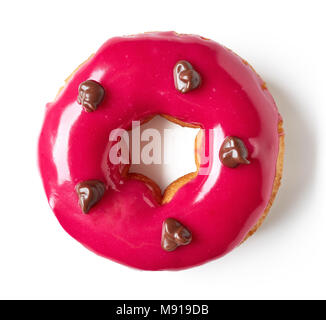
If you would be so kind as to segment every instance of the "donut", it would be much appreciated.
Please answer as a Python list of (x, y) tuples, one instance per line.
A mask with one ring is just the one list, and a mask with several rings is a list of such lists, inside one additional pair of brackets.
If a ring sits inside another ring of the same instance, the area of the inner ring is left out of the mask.
[[(229, 49), (211, 40), (195, 35), (178, 34), (174, 32), (155, 32), (110, 39), (70, 76), (53, 102), (47, 104), (45, 117), (39, 140), (38, 155), (40, 172), (49, 204), (63, 228), (74, 238), (86, 247), (99, 255), (128, 266), (145, 270), (176, 270), (196, 266), (222, 256), (238, 246), (258, 229), (270, 209), (281, 182), (284, 146), (284, 135), (281, 117), (266, 84), (249, 64)], [(134, 120), (144, 124), (158, 114), (181, 126), (199, 129), (194, 148), (197, 170), (186, 175), (171, 183), (162, 194), (157, 184), (148, 177), (135, 173), (129, 173), (130, 163), (112, 163), (109, 154), (121, 139), (111, 140), (110, 135), (117, 129), (129, 131)]]

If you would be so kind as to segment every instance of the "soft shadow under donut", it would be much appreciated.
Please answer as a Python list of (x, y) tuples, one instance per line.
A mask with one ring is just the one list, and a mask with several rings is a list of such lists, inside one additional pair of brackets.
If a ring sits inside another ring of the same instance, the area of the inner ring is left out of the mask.
[(272, 207), (271, 213), (261, 228), (266, 229), (272, 227), (276, 224), (282, 223), (287, 219), (291, 219), (294, 212), (290, 210), (292, 205), (297, 204), (313, 183), (315, 176), (316, 149), (314, 133), (311, 127), (305, 118), (301, 113), (299, 106), (301, 101), (295, 101), (295, 97), (290, 97), (286, 92), (274, 84), (267, 82), (269, 90), (273, 96), (284, 122), (285, 140), (285, 148), (284, 167), (281, 187), (278, 195)]

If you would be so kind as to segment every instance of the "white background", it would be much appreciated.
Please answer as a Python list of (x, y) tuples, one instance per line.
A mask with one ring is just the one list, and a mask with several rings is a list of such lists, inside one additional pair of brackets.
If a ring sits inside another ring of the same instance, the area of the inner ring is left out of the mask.
[[(325, 43), (326, 19), (325, 1), (249, 1), (109, 1), (83, 0), (73, 1), (11, 1), (0, 3), (0, 252), (0, 298), (34, 298), (179, 299), (326, 298), (326, 212), (325, 208), (326, 126), (326, 47)], [(97, 256), (84, 248), (63, 231), (48, 206), (39, 175), (36, 156), (37, 140), (44, 114), (46, 102), (51, 101), (67, 76), (108, 38), (118, 35), (130, 34), (155, 30), (174, 30), (181, 33), (195, 33), (215, 40), (231, 48), (250, 62), (267, 82), (268, 87), (275, 98), (285, 122), (286, 140), (285, 172), (282, 187), (268, 218), (257, 234), (224, 258), (193, 269), (179, 272), (144, 272), (131, 269)]]

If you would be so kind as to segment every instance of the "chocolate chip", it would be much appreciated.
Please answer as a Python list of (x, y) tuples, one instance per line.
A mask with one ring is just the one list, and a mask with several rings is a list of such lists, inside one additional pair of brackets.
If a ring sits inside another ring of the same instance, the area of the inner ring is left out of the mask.
[(236, 137), (228, 136), (230, 137), (226, 137), (220, 149), (219, 154), (220, 160), (224, 166), (226, 166), (230, 168), (234, 168), (238, 166), (240, 164), (248, 164), (251, 162), (247, 160), (248, 154), (248, 152), (242, 140)]
[(96, 110), (99, 105), (102, 101), (104, 97), (105, 91), (103, 87), (97, 82), (92, 80), (88, 80), (86, 81), (81, 83), (79, 87), (79, 94), (77, 100), (78, 103), (82, 105), (86, 112), (92, 112)]
[(179, 222), (173, 218), (169, 218), (164, 221), (163, 225), (162, 234), (161, 244), (162, 248), (166, 251), (172, 251), (176, 249), (178, 247), (182, 245), (186, 245), (190, 243), (192, 239), (192, 236), (190, 231)]
[(175, 88), (182, 93), (186, 93), (197, 88), (201, 83), (201, 78), (197, 71), (193, 69), (192, 65), (187, 61), (182, 60), (177, 62), (174, 68), (174, 76)]
[(105, 191), (105, 184), (102, 182), (98, 180), (88, 180), (78, 183), (76, 186), (76, 191), (79, 198), (79, 204), (82, 209), (83, 213), (88, 213), (91, 208), (97, 203), (98, 203), (103, 196), (103, 195)]

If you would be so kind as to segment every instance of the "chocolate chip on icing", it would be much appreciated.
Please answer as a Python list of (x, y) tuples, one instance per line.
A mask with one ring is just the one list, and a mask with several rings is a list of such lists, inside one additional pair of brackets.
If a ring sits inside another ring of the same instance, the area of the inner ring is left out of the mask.
[(77, 102), (82, 105), (86, 112), (91, 112), (95, 111), (104, 98), (105, 91), (103, 87), (97, 82), (93, 80), (86, 80), (88, 81), (82, 82), (79, 86), (79, 92)]
[(248, 154), (248, 152), (242, 140), (236, 137), (228, 136), (230, 137), (226, 137), (220, 149), (219, 154), (220, 160), (224, 166), (226, 166), (230, 168), (234, 168), (238, 166), (240, 164), (248, 164), (251, 162), (247, 160)]
[(164, 250), (169, 252), (174, 250), (178, 247), (182, 245), (187, 245), (191, 242), (192, 238), (192, 235), (190, 231), (179, 222), (173, 218), (169, 218), (164, 221), (163, 225), (162, 234), (161, 245)]
[(186, 93), (197, 88), (201, 83), (201, 78), (197, 71), (193, 69), (192, 65), (187, 61), (183, 60), (177, 62), (174, 68), (174, 76), (175, 88), (182, 93)]
[(91, 208), (97, 203), (98, 203), (103, 196), (103, 195), (105, 191), (105, 184), (102, 182), (98, 180), (88, 180), (78, 183), (76, 186), (76, 191), (79, 198), (79, 204), (82, 209), (83, 213), (88, 213)]

